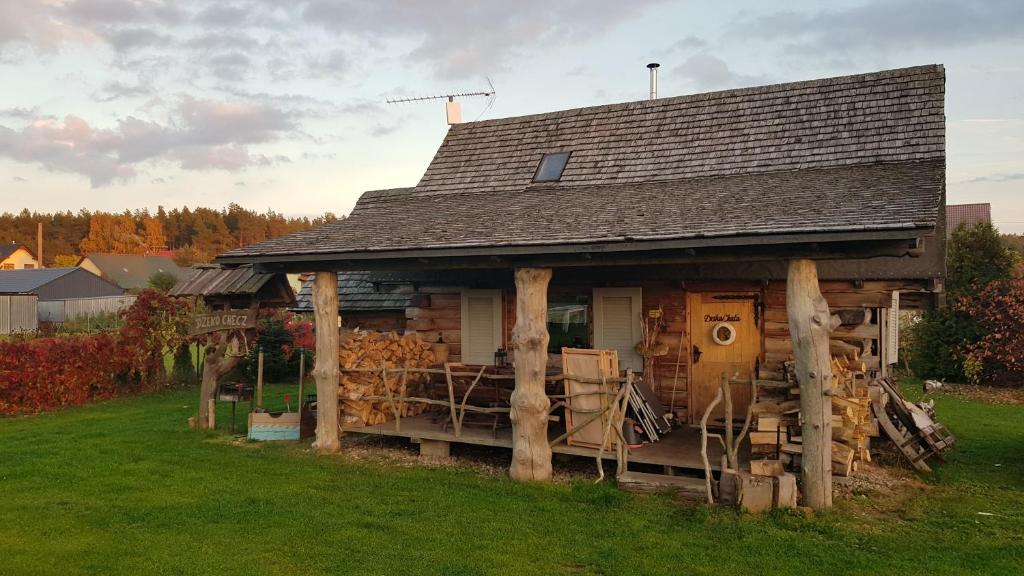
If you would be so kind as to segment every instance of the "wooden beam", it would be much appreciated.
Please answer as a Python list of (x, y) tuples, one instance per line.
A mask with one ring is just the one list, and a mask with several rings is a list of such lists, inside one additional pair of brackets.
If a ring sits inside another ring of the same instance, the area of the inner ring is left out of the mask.
[(547, 330), (547, 290), (552, 274), (551, 269), (521, 268), (515, 271), (516, 297), (516, 322), (512, 335), (512, 345), (515, 355), (515, 388), (511, 396), (511, 410), (510, 417), (513, 428), (513, 450), (510, 476), (517, 481), (549, 481), (552, 475), (551, 450), (548, 442), (547, 427), (550, 401), (545, 392), (545, 379), (549, 338)]
[(826, 393), (831, 392), (831, 360), (829, 348), (831, 318), (827, 303), (819, 288), (816, 263), (811, 260), (799, 259), (790, 261), (788, 274), (786, 306), (796, 365), (796, 375), (800, 386), (801, 426), (803, 440), (801, 466), (805, 503), (814, 510), (826, 509), (832, 507), (831, 418), (831, 402)]
[(315, 379), (317, 392), (317, 422), (315, 447), (322, 453), (333, 453), (338, 451), (340, 447), (338, 413), (339, 363), (339, 313), (337, 283), (337, 273), (330, 271), (317, 271), (315, 275), (313, 287), (313, 300), (315, 324), (315, 363), (313, 373)]

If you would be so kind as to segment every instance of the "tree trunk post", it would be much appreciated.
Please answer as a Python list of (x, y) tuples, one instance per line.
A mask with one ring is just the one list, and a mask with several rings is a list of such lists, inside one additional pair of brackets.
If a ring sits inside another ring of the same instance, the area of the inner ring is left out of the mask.
[(552, 454), (548, 441), (547, 426), (550, 401), (546, 394), (545, 383), (549, 337), (547, 330), (547, 290), (552, 274), (551, 269), (529, 268), (520, 268), (515, 270), (516, 300), (516, 322), (512, 335), (512, 345), (515, 352), (515, 388), (511, 396), (511, 410), (510, 417), (513, 429), (513, 450), (510, 476), (516, 481), (549, 481), (552, 475)]
[(313, 300), (315, 323), (315, 357), (313, 373), (315, 379), (317, 394), (317, 421), (315, 446), (320, 453), (334, 453), (340, 449), (338, 414), (339, 364), (339, 311), (337, 273), (329, 271), (317, 271), (315, 275), (313, 287)]
[(200, 429), (213, 428), (210, 424), (210, 401), (214, 399), (218, 378), (216, 366), (220, 363), (221, 357), (215, 353), (211, 354), (214, 358), (208, 358), (203, 367), (200, 389), (199, 412), (199, 416), (196, 425)]
[(829, 349), (831, 322), (828, 304), (820, 292), (816, 263), (805, 258), (789, 262), (786, 303), (788, 320), (796, 364), (796, 373), (800, 389), (802, 444), (801, 470), (805, 504), (816, 510), (832, 508), (831, 427), (831, 398), (827, 395), (831, 390), (831, 361)]
[(235, 332), (217, 332), (210, 337), (214, 340), (211, 345), (201, 349), (205, 350), (200, 391), (199, 417), (196, 424), (198, 428), (208, 428), (213, 429), (215, 425), (215, 416), (212, 409), (215, 405), (215, 396), (219, 380), (233, 370), (241, 362), (241, 356), (238, 351), (239, 339)]

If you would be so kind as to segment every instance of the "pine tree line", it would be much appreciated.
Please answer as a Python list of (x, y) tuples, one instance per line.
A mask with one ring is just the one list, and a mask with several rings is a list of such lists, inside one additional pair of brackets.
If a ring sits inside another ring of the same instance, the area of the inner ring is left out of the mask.
[(0, 213), (0, 243), (23, 243), (35, 252), (37, 223), (42, 222), (44, 233), (44, 266), (71, 266), (85, 253), (143, 254), (170, 251), (180, 265), (186, 266), (199, 262), (209, 262), (215, 255), (230, 249), (309, 229), (337, 219), (331, 212), (315, 218), (285, 216), (270, 210), (260, 214), (233, 203), (221, 210), (201, 207), (165, 210), (161, 205), (154, 214), (146, 210), (126, 211), (122, 213), (83, 210), (49, 213), (30, 212), (26, 209), (17, 214)]

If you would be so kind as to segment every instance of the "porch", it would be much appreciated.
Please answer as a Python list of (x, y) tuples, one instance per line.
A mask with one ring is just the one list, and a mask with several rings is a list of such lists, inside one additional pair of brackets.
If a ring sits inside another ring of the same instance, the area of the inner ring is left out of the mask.
[[(446, 455), (449, 444), (464, 444), (509, 449), (513, 447), (511, 427), (504, 427), (493, 431), (480, 428), (463, 428), (460, 435), (437, 422), (429, 414), (400, 419), (400, 423), (394, 420), (376, 425), (342, 427), (342, 431), (346, 433), (407, 438), (421, 446), (421, 452), (425, 455)], [(701, 456), (701, 437), (699, 429), (682, 426), (663, 436), (660, 441), (629, 449), (628, 464), (657, 466), (685, 473), (703, 473), (704, 468)], [(551, 445), (552, 453), (592, 458), (596, 458), (600, 455), (603, 460), (614, 462), (618, 455), (613, 451), (602, 451), (592, 448), (569, 445), (563, 440)], [(712, 471), (719, 472), (722, 452), (719, 442), (711, 441), (708, 445), (708, 457)], [(740, 464), (746, 468), (750, 459), (749, 446), (744, 444), (740, 452)], [(561, 434), (560, 427), (550, 426), (548, 432), (549, 442), (557, 439)]]

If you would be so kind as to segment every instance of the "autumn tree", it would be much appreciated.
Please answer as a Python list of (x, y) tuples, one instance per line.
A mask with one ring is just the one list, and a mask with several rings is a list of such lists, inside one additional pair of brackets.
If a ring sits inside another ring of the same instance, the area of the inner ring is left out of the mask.
[(1014, 260), (1010, 252), (1002, 242), (996, 229), (989, 223), (981, 223), (969, 226), (961, 225), (955, 231), (947, 244), (946, 267), (947, 307), (926, 311), (919, 322), (912, 326), (909, 338), (913, 343), (910, 363), (912, 369), (917, 376), (965, 380), (965, 364), (972, 344), (984, 337), (984, 328), (966, 311), (982, 303), (979, 295), (990, 283), (1010, 278)]
[(960, 311), (968, 316), (978, 327), (978, 338), (965, 345), (965, 376), (971, 381), (977, 383), (983, 381), (996, 384), (1024, 386), (1024, 279), (993, 280), (974, 298), (961, 301)]
[(195, 264), (200, 263), (206, 263), (210, 261), (209, 257), (190, 245), (178, 249), (173, 252), (173, 258), (176, 264), (182, 267), (190, 267)]
[(150, 252), (156, 252), (165, 249), (167, 244), (162, 223), (157, 218), (146, 216), (143, 220), (143, 228), (146, 248)]
[(118, 215), (95, 213), (90, 220), (89, 235), (81, 241), (80, 248), (83, 253), (141, 254), (145, 252), (145, 241), (138, 233), (134, 220), (129, 213)]
[(76, 266), (80, 258), (79, 256), (64, 254), (60, 254), (53, 257), (52, 263), (52, 267), (63, 268), (72, 267)]

